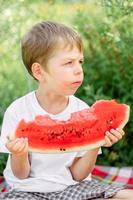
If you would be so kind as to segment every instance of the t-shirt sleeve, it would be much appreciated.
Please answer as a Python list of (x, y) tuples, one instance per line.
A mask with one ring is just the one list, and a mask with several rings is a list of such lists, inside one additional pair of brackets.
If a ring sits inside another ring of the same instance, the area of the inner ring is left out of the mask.
[(9, 153), (10, 153), (6, 147), (5, 145), (7, 141), (7, 136), (15, 131), (16, 126), (17, 122), (15, 114), (12, 110), (12, 112), (7, 109), (7, 110), (4, 115), (2, 126), (0, 138), (0, 152)]

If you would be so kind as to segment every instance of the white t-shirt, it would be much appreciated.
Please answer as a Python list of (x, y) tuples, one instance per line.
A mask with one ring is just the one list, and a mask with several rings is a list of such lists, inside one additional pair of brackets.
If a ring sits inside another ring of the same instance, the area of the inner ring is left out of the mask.
[[(64, 120), (68, 120), (73, 112), (74, 112), (90, 107), (86, 103), (74, 96), (69, 96), (69, 103), (65, 110), (57, 115), (53, 115), (48, 113), (40, 106), (38, 102), (34, 91), (14, 101), (7, 109), (4, 116), (0, 141), (0, 151), (2, 152), (9, 153), (9, 155), (6, 167), (4, 171), (4, 176), (9, 185), (13, 188), (21, 191), (38, 192), (51, 192), (63, 190), (70, 185), (76, 184), (77, 182), (73, 180), (69, 167), (72, 163), (75, 158), (83, 156), (87, 151), (76, 152), (53, 154), (29, 153), (30, 160), (31, 166), (30, 176), (25, 179), (19, 179), (13, 175), (10, 164), (10, 152), (6, 149), (5, 144), (7, 140), (6, 138), (8, 134), (13, 133), (15, 130), (19, 121), (22, 119), (29, 121), (34, 120), (35, 116), (48, 114), (53, 119)], [(86, 179), (88, 180), (92, 179), (90, 175)]]

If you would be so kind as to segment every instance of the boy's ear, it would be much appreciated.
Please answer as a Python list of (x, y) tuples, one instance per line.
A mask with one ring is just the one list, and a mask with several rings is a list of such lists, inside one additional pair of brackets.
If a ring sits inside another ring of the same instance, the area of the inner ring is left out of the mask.
[(35, 79), (36, 79), (40, 82), (44, 80), (44, 71), (42, 67), (42, 65), (40, 65), (40, 64), (36, 62), (37, 63), (33, 63), (31, 69), (33, 75)]

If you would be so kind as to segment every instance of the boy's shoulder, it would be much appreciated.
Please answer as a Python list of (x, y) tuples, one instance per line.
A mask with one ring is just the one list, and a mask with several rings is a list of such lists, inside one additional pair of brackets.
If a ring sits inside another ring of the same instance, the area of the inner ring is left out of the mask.
[(22, 108), (25, 104), (29, 102), (30, 105), (30, 100), (31, 102), (34, 96), (34, 91), (31, 92), (27, 93), (27, 94), (20, 97), (15, 100), (7, 107), (6, 112), (13, 112), (13, 111), (17, 109), (15, 108)]

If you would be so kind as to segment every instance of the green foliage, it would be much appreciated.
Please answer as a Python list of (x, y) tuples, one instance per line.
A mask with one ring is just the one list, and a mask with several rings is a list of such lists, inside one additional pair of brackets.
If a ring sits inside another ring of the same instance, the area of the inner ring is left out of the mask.
[[(127, 0), (114, 0), (106, 1), (102, 0), (98, 1), (93, 0), (79, 1), (67, 1), (61, 0), (51, 1), (53, 0), (46, 1), (40, 0), (36, 1), (24, 0), (19, 0), (15, 2), (11, 0), (4, 1), (0, 0), (1, 7), (0, 18), (1, 31), (0, 32), (0, 75), (0, 98), (1, 102), (0, 107), (0, 125), (1, 127), (4, 112), (9, 104), (15, 99), (34, 89), (36, 86), (35, 82), (29, 76), (23, 66), (20, 54), (20, 40), (23, 34), (35, 23), (44, 20), (53, 20), (70, 25), (80, 32), (84, 40), (85, 52), (85, 61), (84, 65), (85, 79), (81, 88), (77, 91), (76, 95), (91, 105), (96, 99), (115, 99), (120, 102), (129, 104), (131, 107), (131, 115), (130, 120), (125, 130), (126, 134), (123, 139), (112, 147), (103, 149), (103, 155), (99, 156), (98, 163), (101, 164), (122, 166), (120, 165), (132, 165), (133, 159), (133, 152), (132, 148), (133, 144), (132, 136), (133, 132), (133, 113), (132, 109), (133, 95), (133, 45), (133, 19), (132, 15), (133, 11), (133, 4)], [(4, 154), (0, 154), (0, 174), (2, 174), (7, 156)]]

